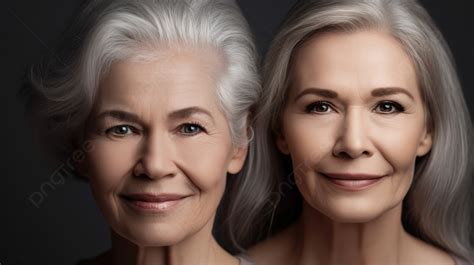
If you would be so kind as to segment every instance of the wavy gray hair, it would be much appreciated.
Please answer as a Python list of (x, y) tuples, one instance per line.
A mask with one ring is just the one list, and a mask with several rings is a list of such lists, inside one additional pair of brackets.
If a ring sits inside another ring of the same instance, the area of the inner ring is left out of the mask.
[[(390, 32), (393, 37), (399, 41), (415, 66), (419, 84), (427, 112), (427, 121), (433, 134), (433, 147), (429, 154), (417, 160), (414, 182), (404, 201), (403, 222), (407, 230), (419, 238), (472, 262), (473, 251), (469, 241), (470, 230), (470, 213), (472, 173), (470, 148), (472, 144), (472, 124), (449, 49), (442, 36), (423, 7), (413, 0), (324, 0), (322, 1), (300, 1), (292, 8), (273, 41), (266, 58), (263, 73), (263, 81), (264, 93), (257, 111), (256, 126), (256, 142), (260, 145), (255, 158), (258, 164), (251, 172), (266, 182), (265, 186), (273, 188), (271, 192), (266, 194), (270, 205), (278, 204), (279, 195), (275, 202), (273, 195), (281, 193), (283, 181), (292, 182), (283, 179), (282, 170), (275, 164), (283, 158), (277, 156), (273, 134), (279, 127), (279, 115), (285, 103), (288, 85), (288, 74), (292, 55), (301, 43), (319, 33), (329, 30), (347, 32), (368, 29), (378, 29)], [(255, 231), (249, 229), (239, 233), (235, 231), (235, 240), (244, 244), (255, 241)], [(241, 228), (257, 220), (244, 220), (239, 216), (233, 216)], [(280, 201), (280, 207), (290, 203), (286, 198)], [(267, 214), (267, 224), (271, 222), (273, 214)], [(237, 204), (247, 202), (243, 197)], [(283, 210), (282, 216), (288, 215), (288, 211)]]
[[(57, 56), (51, 56), (40, 64), (34, 66), (22, 91), (27, 101), (27, 110), (34, 129), (42, 142), (47, 144), (54, 157), (62, 160), (70, 155), (85, 139), (85, 132), (87, 120), (92, 108), (101, 78), (105, 75), (113, 62), (136, 56), (146, 59), (153, 56), (153, 51), (164, 45), (182, 44), (192, 47), (203, 45), (209, 45), (224, 56), (225, 68), (216, 89), (216, 98), (228, 121), (233, 143), (242, 146), (247, 146), (250, 142), (245, 132), (247, 127), (251, 126), (253, 109), (261, 93), (261, 86), (257, 66), (257, 53), (249, 27), (237, 4), (230, 0), (98, 0), (91, 1), (82, 7), (77, 20), (67, 32), (64, 46), (60, 47)], [(253, 180), (248, 166), (244, 166), (239, 176), (232, 177), (235, 181), (233, 189), (241, 191), (246, 188), (241, 186)], [(253, 153), (250, 151), (246, 161), (253, 161)], [(251, 189), (243, 193), (255, 192)]]

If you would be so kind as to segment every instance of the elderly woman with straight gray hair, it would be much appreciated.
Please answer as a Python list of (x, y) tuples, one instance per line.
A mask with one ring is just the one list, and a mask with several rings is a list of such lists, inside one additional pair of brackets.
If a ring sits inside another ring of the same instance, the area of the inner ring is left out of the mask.
[(31, 124), (49, 152), (57, 159), (64, 159), (86, 143), (90, 148), (74, 166), (77, 176), (88, 183), (98, 207), (110, 228), (111, 249), (79, 264), (261, 264), (265, 265), (344, 264), (473, 264), (473, 247), (469, 241), (472, 174), (472, 125), (448, 46), (425, 10), (414, 0), (302, 0), (293, 6), (277, 33), (265, 59), (261, 85), (255, 47), (248, 25), (236, 3), (230, 0), (99, 0), (85, 3), (57, 55), (33, 67), (24, 89)]
[(468, 237), (471, 233), (470, 208), (472, 201), (472, 124), (448, 46), (424, 8), (414, 0), (309, 0), (296, 2), (277, 33), (266, 56), (263, 72), (263, 92), (256, 113), (255, 141), (257, 153), (251, 173), (271, 188), (267, 205), (258, 219), (245, 219), (242, 215), (247, 201), (242, 196), (234, 203), (235, 211), (231, 218), (234, 240), (246, 248), (262, 238), (260, 228), (256, 232), (251, 224), (257, 222), (271, 232), (269, 237), (255, 245), (248, 252), (257, 264), (473, 264), (474, 252)]

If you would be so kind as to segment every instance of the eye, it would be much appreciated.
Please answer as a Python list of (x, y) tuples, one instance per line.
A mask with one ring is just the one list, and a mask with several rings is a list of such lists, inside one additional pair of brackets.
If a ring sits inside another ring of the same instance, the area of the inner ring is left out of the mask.
[(185, 123), (180, 126), (179, 131), (182, 134), (188, 136), (193, 136), (198, 134), (202, 132), (206, 132), (206, 131), (203, 126), (198, 123)]
[(389, 101), (384, 101), (379, 103), (378, 103), (374, 110), (377, 112), (385, 114), (390, 114), (403, 112), (404, 110), (403, 106), (395, 102)]
[(308, 105), (305, 109), (307, 113), (328, 113), (334, 111), (334, 109), (329, 102), (321, 101), (317, 101), (319, 102), (315, 102)]
[(129, 134), (133, 134), (134, 130), (131, 126), (127, 125), (119, 125), (110, 128), (106, 130), (106, 134), (112, 134), (116, 136), (122, 137)]

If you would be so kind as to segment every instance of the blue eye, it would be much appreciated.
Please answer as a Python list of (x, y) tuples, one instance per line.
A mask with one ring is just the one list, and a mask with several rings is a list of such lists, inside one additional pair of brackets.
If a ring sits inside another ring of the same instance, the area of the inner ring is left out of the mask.
[(377, 112), (384, 114), (391, 114), (403, 112), (404, 110), (403, 106), (395, 102), (389, 101), (384, 101), (379, 103), (378, 103), (374, 110)]
[(115, 126), (108, 129), (106, 131), (107, 134), (111, 134), (110, 133), (116, 136), (122, 137), (129, 134), (133, 134), (133, 130), (130, 126), (126, 125), (117, 125), (119, 126)]
[(184, 123), (186, 124), (181, 125), (179, 131), (181, 133), (184, 135), (189, 136), (193, 136), (205, 131), (205, 130), (200, 124), (196, 123)]
[(309, 104), (305, 109), (305, 111), (308, 113), (328, 113), (334, 111), (334, 109), (331, 105), (330, 103), (323, 101), (320, 101)]

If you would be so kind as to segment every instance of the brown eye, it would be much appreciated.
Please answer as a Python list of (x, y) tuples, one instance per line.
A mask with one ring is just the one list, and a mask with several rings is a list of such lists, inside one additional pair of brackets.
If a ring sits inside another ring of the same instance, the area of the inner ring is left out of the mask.
[(381, 113), (385, 114), (389, 114), (403, 112), (404, 110), (404, 108), (399, 104), (395, 102), (387, 101), (385, 101), (380, 103), (375, 107), (375, 111)]
[(332, 111), (334, 111), (333, 110), (332, 106), (329, 103), (322, 101), (318, 102), (316, 102), (312, 103), (306, 107), (306, 112), (311, 113), (328, 113)]

